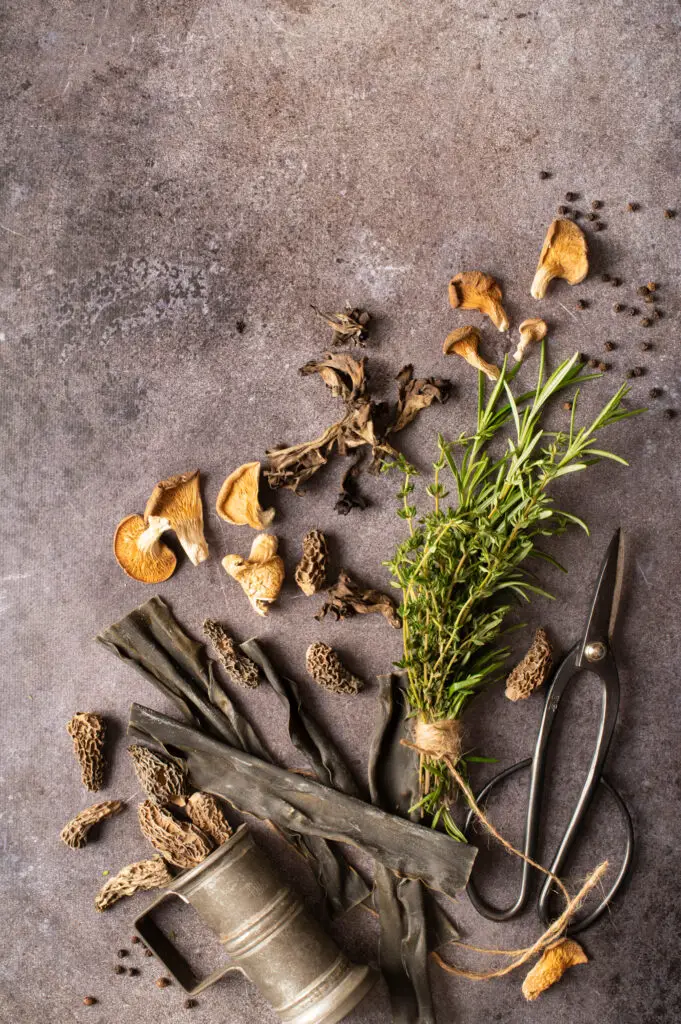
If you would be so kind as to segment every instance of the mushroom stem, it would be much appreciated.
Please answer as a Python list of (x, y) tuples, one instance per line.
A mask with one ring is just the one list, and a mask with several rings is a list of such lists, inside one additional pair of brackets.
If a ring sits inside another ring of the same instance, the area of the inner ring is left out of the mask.
[(175, 532), (185, 552), (194, 566), (198, 565), (208, 558), (208, 547), (203, 533), (202, 524), (193, 519), (177, 520), (174, 525)]
[(543, 266), (539, 266), (536, 271), (531, 288), (531, 296), (536, 299), (543, 299), (547, 293), (548, 286), (555, 275), (549, 267)]
[(159, 540), (162, 534), (170, 529), (170, 523), (166, 518), (162, 517), (150, 516), (146, 527), (137, 540), (137, 545), (140, 551), (146, 554), (156, 555), (160, 554), (157, 548)]

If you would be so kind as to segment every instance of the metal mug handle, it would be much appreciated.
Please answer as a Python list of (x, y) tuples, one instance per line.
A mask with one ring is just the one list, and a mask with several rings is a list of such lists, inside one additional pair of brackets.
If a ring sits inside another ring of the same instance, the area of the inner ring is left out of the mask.
[(170, 889), (163, 892), (134, 922), (134, 930), (148, 949), (154, 954), (180, 986), (190, 995), (198, 994), (230, 972), (238, 972), (248, 977), (240, 965), (229, 963), (202, 979), (198, 979), (192, 967), (158, 925), (153, 921), (152, 912), (168, 899), (174, 896), (185, 904), (187, 900), (179, 894)]

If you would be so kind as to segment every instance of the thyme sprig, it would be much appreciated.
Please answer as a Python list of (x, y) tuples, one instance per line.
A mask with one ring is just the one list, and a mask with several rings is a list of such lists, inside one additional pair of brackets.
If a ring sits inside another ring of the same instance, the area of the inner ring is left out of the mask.
[[(626, 465), (626, 460), (597, 446), (598, 434), (604, 428), (640, 412), (622, 407), (629, 388), (622, 385), (588, 426), (575, 426), (578, 390), (574, 397), (568, 430), (555, 432), (543, 428), (542, 417), (551, 400), (563, 390), (600, 376), (586, 373), (577, 353), (545, 378), (545, 349), (542, 345), (536, 388), (514, 397), (510, 385), (519, 368), (508, 369), (506, 363), (488, 398), (484, 374), (480, 374), (476, 431), (451, 441), (438, 437), (438, 455), (427, 491), (434, 505), (421, 515), (413, 501), (415, 469), (402, 457), (389, 465), (403, 473), (398, 514), (407, 524), (408, 534), (388, 563), (395, 587), (401, 590), (404, 652), (398, 666), (407, 672), (409, 701), (414, 714), (426, 722), (461, 718), (473, 697), (502, 676), (509, 648), (498, 645), (509, 612), (518, 599), (529, 601), (533, 593), (550, 597), (535, 581), (525, 562), (535, 556), (566, 570), (539, 546), (543, 538), (561, 533), (574, 523), (589, 532), (584, 520), (555, 506), (548, 489), (557, 480), (608, 458)], [(443, 762), (422, 758), (422, 795), (418, 806), (457, 838), (463, 838), (449, 811), (450, 773)], [(490, 451), (490, 445), (508, 425), (511, 429), (500, 454)], [(456, 767), (465, 777), (467, 762), (480, 759), (464, 754)], [(445, 503), (452, 487), (452, 503)]]

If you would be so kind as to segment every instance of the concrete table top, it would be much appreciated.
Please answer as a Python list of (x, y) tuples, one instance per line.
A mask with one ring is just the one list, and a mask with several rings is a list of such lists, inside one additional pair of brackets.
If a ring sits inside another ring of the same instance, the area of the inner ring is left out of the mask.
[[(217, 519), (213, 503), (225, 474), (277, 443), (307, 439), (331, 421), (335, 405), (318, 380), (300, 378), (296, 369), (328, 347), (329, 334), (309, 308), (366, 307), (375, 319), (368, 366), (381, 394), (391, 396), (400, 366), (454, 379), (454, 396), (445, 407), (429, 409), (401, 439), (407, 456), (427, 469), (438, 430), (453, 437), (473, 423), (476, 377), (440, 350), (446, 333), (471, 319), (448, 308), (446, 283), (460, 269), (484, 269), (501, 279), (513, 323), (540, 312), (551, 324), (549, 351), (554, 364), (577, 349), (613, 367), (584, 391), (584, 419), (638, 365), (630, 401), (650, 411), (613, 429), (607, 440), (632, 466), (606, 465), (565, 480), (556, 497), (591, 524), (591, 539), (571, 533), (548, 545), (571, 572), (539, 571), (557, 601), (537, 600), (523, 617), (531, 627), (544, 622), (560, 650), (576, 638), (600, 558), (615, 525), (624, 526), (629, 542), (620, 641), (621, 715), (607, 770), (633, 810), (637, 837), (636, 869), (626, 894), (583, 940), (590, 960), (529, 1008), (521, 998), (519, 973), (482, 985), (431, 972), (440, 1021), (623, 1024), (679, 1020), (681, 1010), (678, 958), (678, 611), (679, 419), (664, 414), (681, 408), (678, 363), (681, 218), (665, 218), (663, 210), (680, 208), (679, 7), (668, 0), (647, 3), (373, 2), (314, 0), (169, 0), (161, 4), (7, 2), (3, 12), (0, 355), (4, 437), (1, 593), (4, 713), (2, 717), (1, 887), (4, 928), (0, 1021), (141, 1024), (183, 1021), (267, 1024), (275, 1017), (249, 983), (235, 975), (204, 994), (190, 1013), (177, 986), (156, 989), (160, 968), (129, 945), (132, 919), (148, 902), (142, 895), (98, 916), (91, 902), (105, 874), (149, 853), (136, 827), (137, 787), (125, 748), (125, 715), (132, 700), (169, 710), (143, 680), (92, 643), (96, 632), (157, 592), (196, 636), (205, 617), (220, 618), (241, 639), (257, 634), (303, 689), (359, 774), (364, 773), (375, 712), (375, 676), (399, 656), (399, 635), (376, 617), (339, 624), (314, 622), (318, 601), (304, 598), (290, 582), (270, 618), (257, 621), (219, 563), (226, 551), (245, 552), (252, 536)], [(198, 466), (202, 472), (211, 558), (196, 569), (183, 558), (169, 583), (150, 589), (125, 577), (111, 556), (112, 530), (125, 513), (140, 512), (157, 480)], [(275, 524), (291, 572), (305, 531), (317, 526), (330, 536), (336, 562), (375, 586), (388, 586), (383, 562), (402, 535), (390, 477), (363, 482), (372, 506), (343, 520), (332, 511), (343, 462), (335, 459), (301, 497), (279, 491)], [(57, 839), (63, 823), (92, 800), (82, 789), (64, 725), (76, 710), (99, 710), (109, 721), (112, 766), (102, 798), (126, 798), (129, 808), (80, 853)], [(568, 190), (584, 214), (600, 199), (605, 230), (589, 233), (593, 273), (579, 289), (559, 283), (540, 306), (528, 294), (545, 229)], [(546, 855), (567, 818), (594, 740), (600, 696), (587, 676), (570, 696), (552, 780)], [(531, 752), (542, 699), (510, 706), (499, 687), (480, 699), (467, 720), (469, 744), (507, 764)], [(312, 639), (327, 639), (368, 682), (356, 700), (323, 694), (304, 675), (304, 652)], [(539, 934), (532, 914), (511, 925), (487, 925), (463, 896), (450, 910), (469, 943), (513, 949)], [(618, 861), (622, 837), (612, 805), (598, 800), (587, 841), (568, 877), (574, 887), (603, 856)], [(287, 764), (302, 767), (287, 744), (281, 707), (265, 687), (241, 700)], [(357, 910), (333, 929), (339, 941), (358, 961), (376, 959), (376, 922)], [(524, 786), (519, 780), (488, 810), (511, 841), (521, 840)], [(503, 899), (519, 876), (515, 862), (491, 850), (482, 856), (486, 890)], [(611, 305), (643, 306), (635, 286), (656, 280), (663, 317), (649, 331)], [(390, 1020), (386, 991), (381, 985), (347, 1020), (360, 1024)], [(498, 360), (516, 341), (487, 326), (483, 351)], [(140, 976), (115, 976), (116, 949), (127, 948)], [(298, 868), (298, 884), (314, 904), (314, 883)], [(197, 934), (196, 953), (208, 956), (212, 942)], [(599, 279), (603, 272), (623, 279), (618, 291)], [(537, 363), (530, 359), (522, 372), (531, 383)]]

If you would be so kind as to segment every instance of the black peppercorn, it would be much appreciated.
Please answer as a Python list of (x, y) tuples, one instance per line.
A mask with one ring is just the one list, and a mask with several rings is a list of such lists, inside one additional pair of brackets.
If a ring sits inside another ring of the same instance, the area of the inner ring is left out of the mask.
[(613, 277), (612, 276), (611, 283), (613, 287), (617, 287), (621, 286), (622, 282), (622, 279), (618, 277)]
[(130, 952), (126, 949), (119, 949), (117, 952), (117, 956), (120, 958), (124, 958), (128, 956)]
[(628, 311), (630, 316), (634, 317), (639, 315), (640, 311), (637, 307), (630, 307)]
[(652, 387), (649, 392), (649, 398), (654, 399), (659, 398), (663, 392), (660, 387)]
[(566, 206), (562, 205), (560, 205), (557, 209), (558, 214), (564, 216), (570, 213), (570, 208)]
[(577, 209), (574, 209), (572, 215), (574, 219), (580, 219), (583, 215), (581, 210)]
[(665, 409), (664, 414), (665, 418), (669, 419), (673, 419), (676, 415), (676, 411), (674, 409), (668, 408), (669, 409)]
[(665, 219), (673, 219), (676, 217), (677, 213), (676, 209), (665, 209), (664, 214)]
[(627, 205), (628, 212), (637, 212), (640, 208), (640, 204), (637, 202), (629, 202)]
[(636, 375), (633, 369), (629, 369), (626, 373), (626, 377), (629, 378), (634, 378)]
[(641, 342), (639, 347), (641, 351), (647, 351), (651, 350), (652, 346), (653, 345), (649, 342)]
[(598, 221), (593, 224), (593, 230), (596, 231), (601, 231), (606, 229), (607, 225), (600, 221)]
[(584, 299), (579, 299), (576, 304), (576, 308), (582, 310), (587, 309), (589, 305), (588, 301)]
[(157, 988), (163, 989), (170, 986), (171, 982), (169, 978), (165, 977), (161, 977), (155, 980), (155, 984)]
[(641, 366), (633, 367), (633, 376), (638, 377), (645, 375), (645, 368)]
[(241, 319), (236, 321), (235, 327), (238, 333), (241, 334), (245, 332), (246, 326), (245, 321)]
[[(190, 1009), (195, 1008), (198, 1004), (197, 1000), (192, 998), (187, 998), (183, 1004), (185, 1009)], [(546, 172), (541, 172), (544, 173)]]
[(615, 303), (612, 308), (615, 313), (620, 313), (626, 310), (626, 306), (620, 303)]
[(611, 282), (611, 277), (608, 273), (605, 273), (601, 274), (601, 280), (603, 283), (607, 283)]
[(546, 170), (543, 170), (539, 172), (539, 176), (541, 180), (546, 180), (551, 178), (551, 172), (550, 172)]
[(591, 212), (586, 214), (586, 219), (591, 222), (597, 221), (598, 217), (596, 213)]
[(606, 341), (604, 344), (604, 348), (607, 352), (611, 352), (615, 350), (616, 348), (616, 344), (610, 341)]
[(602, 201), (598, 200), (593, 200), (591, 204), (592, 209), (595, 210), (601, 209), (604, 205)]
[(565, 197), (566, 202), (572, 202), (576, 201), (579, 197), (578, 193), (572, 192), (566, 192)]
[(641, 285), (643, 286), (639, 286), (636, 290), (638, 295), (643, 296), (647, 295), (649, 291), (646, 285)]
[(139, 936), (135, 935), (133, 935), (130, 940), (132, 944), (139, 944), (141, 940), (140, 940)]
[(131, 977), (136, 977), (140, 975), (140, 971), (137, 967), (132, 967), (128, 969), (128, 975)]
[(114, 973), (118, 975), (120, 975), (124, 974), (126, 969), (121, 965), (116, 965), (114, 968)]
[(588, 366), (591, 368), (597, 368), (599, 364), (597, 359), (591, 358), (588, 362)]
[(654, 295), (652, 293), (648, 293), (644, 296), (644, 300), (643, 300), (646, 304), (650, 304), (654, 303), (655, 299)]
[(652, 310), (650, 315), (652, 319), (657, 320), (663, 318), (664, 314), (663, 310), (659, 309), (660, 308), (656, 308)]
[(652, 326), (653, 322), (652, 318), (646, 317), (642, 317), (640, 321), (641, 326), (646, 327), (646, 328)]
[(598, 369), (602, 372), (607, 372), (610, 368), (611, 364), (602, 361), (598, 365)]
[(97, 999), (92, 996), (87, 996), (83, 998), (83, 1005), (88, 1006), (92, 1006), (97, 1004)]
[(146, 948), (145, 947), (144, 954), (145, 956), (150, 958), (154, 956), (154, 954), (150, 949)]

